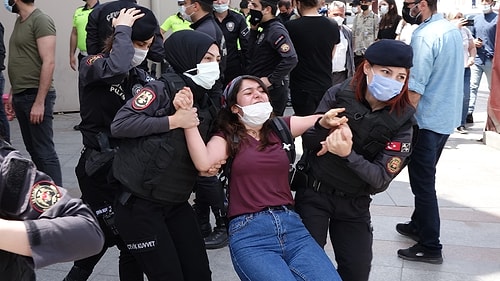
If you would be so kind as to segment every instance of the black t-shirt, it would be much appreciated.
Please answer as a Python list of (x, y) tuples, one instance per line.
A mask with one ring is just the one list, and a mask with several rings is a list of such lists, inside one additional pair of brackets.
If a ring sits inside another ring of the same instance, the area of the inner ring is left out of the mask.
[(332, 51), (335, 45), (340, 42), (340, 34), (338, 26), (334, 21), (322, 16), (306, 16), (290, 21), (285, 24), (295, 48), (298, 58), (298, 65), (290, 72), (290, 88), (305, 89), (324, 92), (331, 86), (332, 80)]
[(379, 31), (377, 37), (377, 39), (395, 39), (396, 37), (396, 29), (401, 19), (401, 16), (397, 16), (393, 22), (389, 25), (385, 26), (382, 27), (382, 26), (379, 27)]

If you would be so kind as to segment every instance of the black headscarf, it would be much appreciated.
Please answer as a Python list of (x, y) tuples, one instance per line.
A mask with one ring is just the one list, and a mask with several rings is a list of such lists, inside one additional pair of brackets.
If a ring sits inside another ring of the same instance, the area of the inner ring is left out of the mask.
[(165, 58), (175, 71), (176, 73), (181, 74), (188, 70), (195, 68), (198, 63), (202, 60), (211, 45), (216, 43), (215, 39), (204, 33), (192, 30), (181, 30), (174, 33), (168, 37), (164, 44), (165, 54)]

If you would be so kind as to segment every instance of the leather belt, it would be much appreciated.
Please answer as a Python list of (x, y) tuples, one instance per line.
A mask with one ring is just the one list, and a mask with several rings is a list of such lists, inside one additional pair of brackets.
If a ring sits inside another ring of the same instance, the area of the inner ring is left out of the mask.
[(332, 186), (325, 184), (309, 175), (308, 186), (308, 187), (312, 189), (316, 192), (326, 193), (328, 194), (332, 194), (339, 197), (352, 198), (356, 197), (355, 196), (354, 194), (350, 194), (339, 190), (332, 187)]
[(283, 211), (294, 210), (294, 206), (290, 204), (286, 205), (270, 206), (269, 206), (262, 209), (261, 211)]

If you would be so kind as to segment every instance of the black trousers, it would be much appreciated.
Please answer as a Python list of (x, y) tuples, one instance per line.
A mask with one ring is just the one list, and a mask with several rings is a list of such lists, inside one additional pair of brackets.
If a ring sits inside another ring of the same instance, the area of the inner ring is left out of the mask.
[(177, 204), (162, 204), (132, 196), (125, 205), (117, 204), (116, 209), (116, 224), (120, 233), (128, 248), (141, 265), (149, 281), (211, 281), (211, 273), (208, 258), (199, 226), (193, 209), (188, 202)]
[(283, 82), (283, 85), (273, 86), (269, 87), (270, 98), (270, 102), (273, 108), (273, 111), (276, 116), (283, 116), (284, 112), (286, 108), (286, 104), (288, 99), (288, 86), (287, 88)]
[(87, 175), (85, 171), (85, 162), (91, 151), (87, 149), (81, 156), (75, 170), (76, 174), (82, 194), (82, 199), (92, 210), (96, 215), (100, 226), (105, 236), (105, 243), (101, 252), (93, 256), (80, 260), (75, 261), (73, 265), (92, 273), (95, 266), (105, 253), (108, 248), (115, 245), (120, 249), (119, 264), (119, 273), (121, 281), (144, 281), (142, 269), (130, 252), (126, 248), (121, 238), (113, 230), (114, 226), (111, 225), (114, 219), (114, 214), (113, 205), (118, 188), (118, 183), (111, 181), (109, 176), (111, 167), (107, 167), (91, 176)]
[(355, 197), (343, 197), (327, 193), (317, 192), (309, 188), (297, 190), (295, 197), (295, 206), (297, 213), (299, 213), (306, 227), (320, 246), (325, 247), (328, 230), (338, 266), (337, 270), (343, 281), (367, 281), (369, 278), (369, 273), (371, 268), (372, 254), (373, 232), (371, 224), (371, 216), (369, 210), (371, 199), (368, 195)]
[(290, 88), (291, 97), (291, 101), (294, 112), (296, 116), (305, 116), (310, 115), (314, 113), (326, 91), (317, 91), (306, 89), (294, 88)]

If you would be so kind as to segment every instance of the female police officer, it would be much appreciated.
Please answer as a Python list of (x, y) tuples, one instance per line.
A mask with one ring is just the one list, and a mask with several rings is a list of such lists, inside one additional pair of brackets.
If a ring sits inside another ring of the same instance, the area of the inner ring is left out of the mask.
[(80, 64), (79, 73), (79, 82), (82, 94), (80, 100), (80, 113), (81, 117), (80, 130), (82, 134), (84, 148), (75, 170), (82, 194), (82, 198), (96, 214), (106, 237), (106, 243), (100, 254), (81, 260), (76, 261), (64, 281), (81, 280), (87, 280), (96, 264), (109, 247), (117, 245), (120, 250), (119, 268), (120, 274), (120, 280), (128, 280), (132, 281), (143, 280), (142, 269), (125, 247), (119, 236), (113, 223), (114, 217), (113, 204), (118, 187), (118, 183), (110, 178), (111, 162), (115, 149), (118, 145), (118, 139), (110, 138), (110, 125), (116, 113), (135, 92), (153, 78), (143, 70), (137, 67), (144, 60), (153, 41), (154, 31), (158, 24), (156, 18), (150, 10), (142, 7), (121, 10), (117, 18), (113, 20), (114, 34), (106, 43), (104, 53), (85, 57)]
[(310, 152), (307, 158), (309, 167), (307, 184), (298, 190), (295, 197), (297, 210), (311, 234), (321, 246), (325, 246), (328, 229), (338, 265), (338, 272), (344, 281), (357, 281), (368, 280), (372, 257), (372, 230), (369, 208), (371, 200), (370, 195), (383, 191), (404, 166), (410, 153), (413, 130), (413, 114), (416, 110), (410, 104), (408, 96), (407, 83), (413, 56), (412, 48), (402, 42), (386, 39), (375, 42), (366, 50), (364, 63), (357, 69), (353, 78), (332, 87), (326, 93), (317, 110), (318, 114), (332, 108), (343, 107), (349, 121), (331, 132), (318, 123), (303, 135), (303, 143)]
[[(116, 225), (128, 248), (141, 264), (149, 281), (171, 280), (202, 281), (212, 280), (203, 240), (194, 211), (188, 201), (193, 189), (197, 173), (187, 150), (183, 129), (199, 125), (207, 135), (215, 112), (211, 112), (213, 105), (208, 97), (207, 92), (219, 77), (220, 50), (212, 37), (198, 31), (182, 30), (174, 33), (164, 42), (166, 58), (172, 67), (162, 75), (163, 82), (153, 81), (149, 83), (117, 113), (111, 127), (113, 136), (123, 138), (113, 164), (114, 176), (122, 183), (123, 192), (116, 207)], [(194, 92), (197, 111), (176, 110), (172, 104), (176, 92), (186, 86)]]

